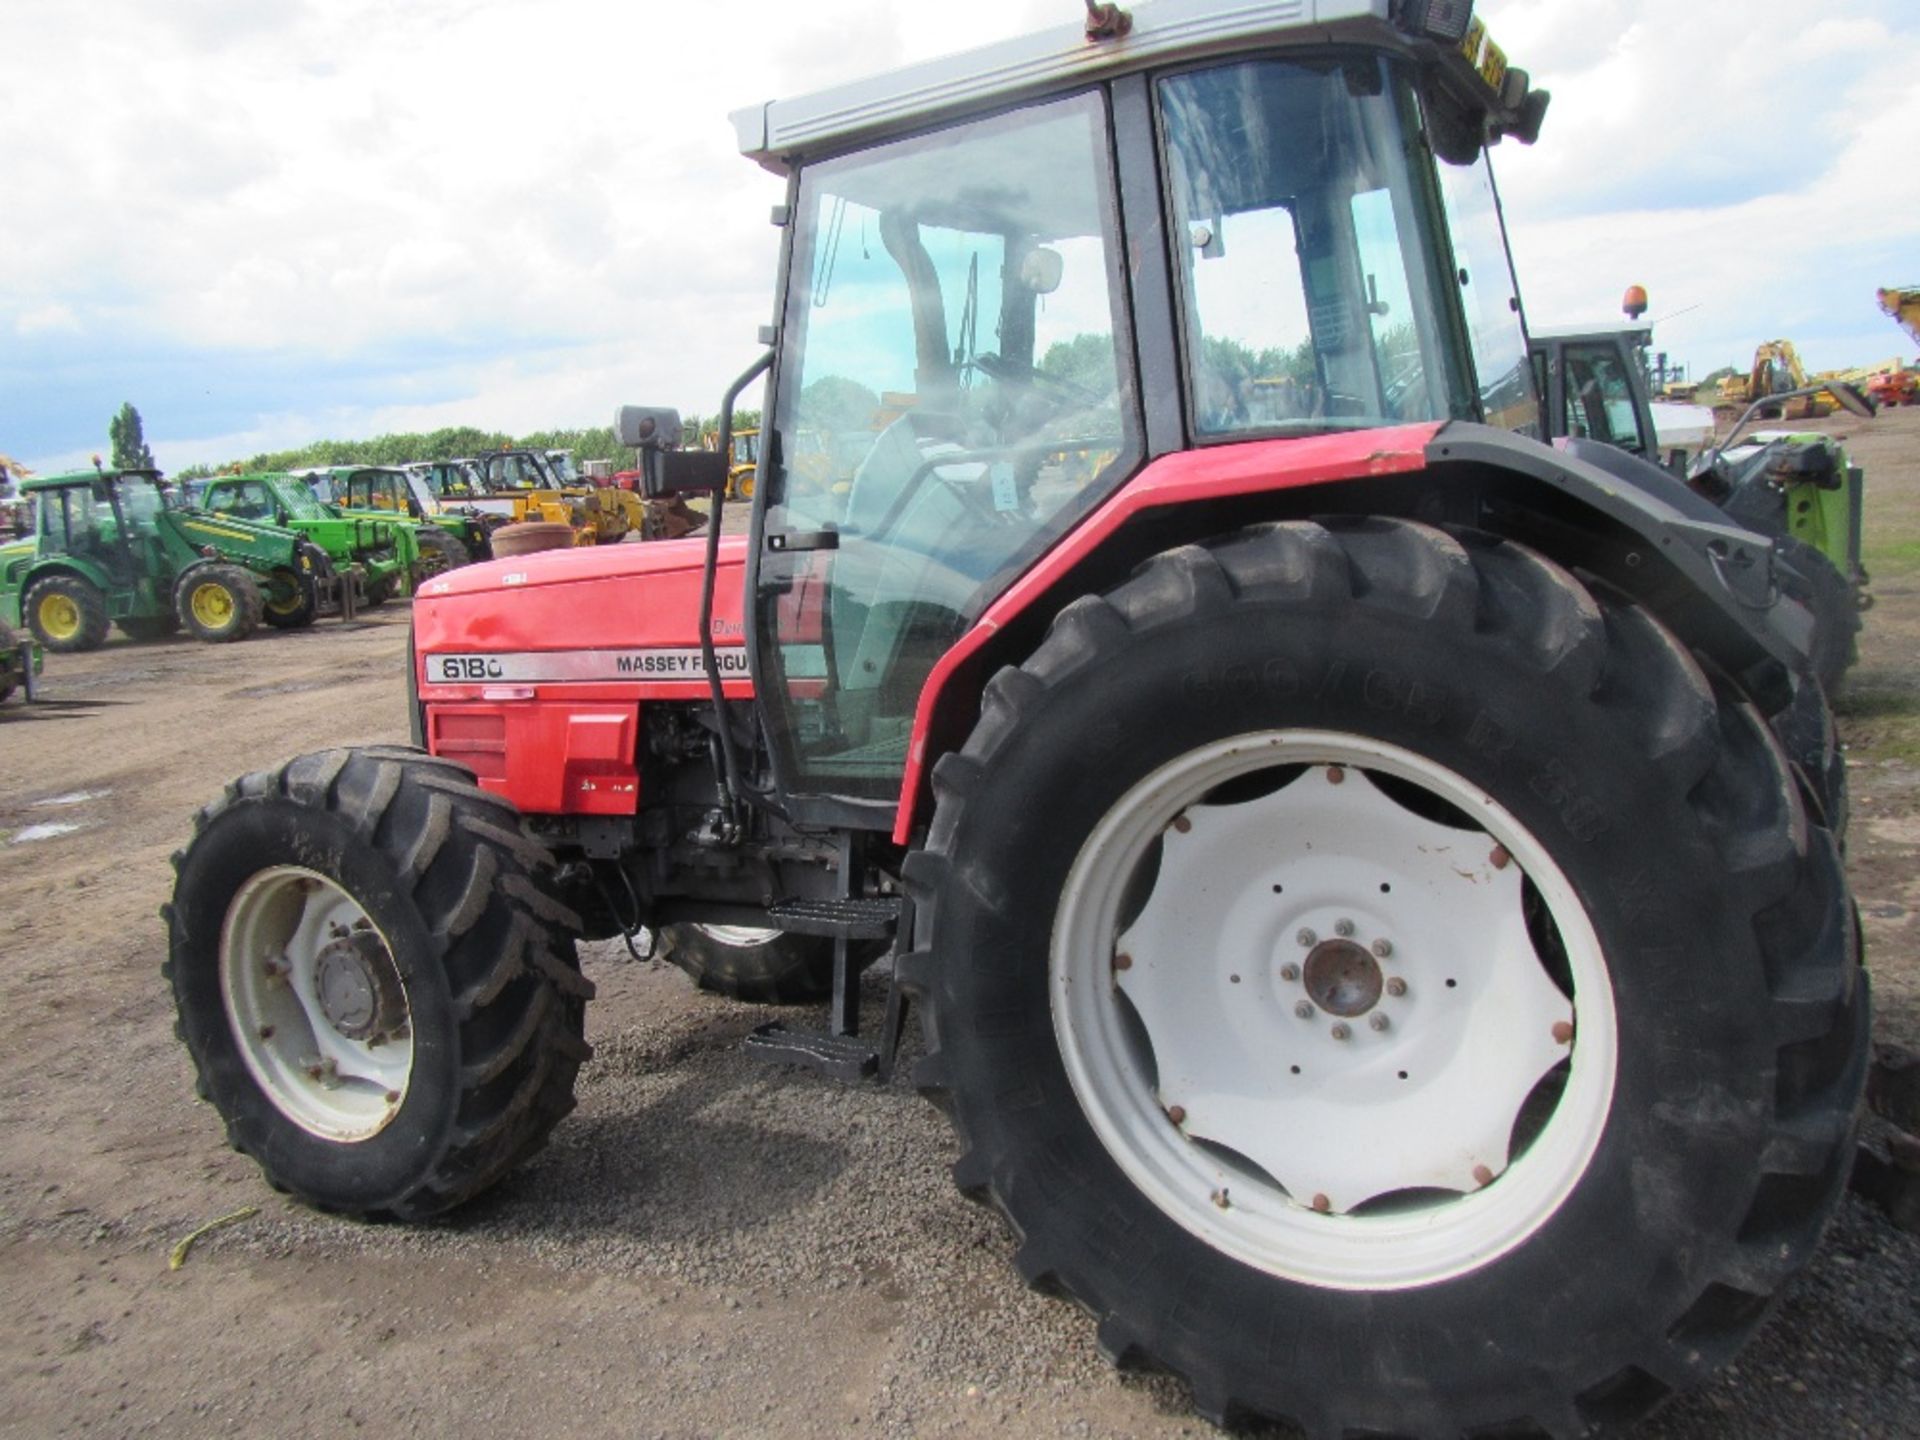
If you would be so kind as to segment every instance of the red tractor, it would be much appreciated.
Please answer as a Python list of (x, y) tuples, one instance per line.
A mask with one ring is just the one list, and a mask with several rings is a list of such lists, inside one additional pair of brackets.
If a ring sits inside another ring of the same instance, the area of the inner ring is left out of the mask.
[[(1536, 134), (1546, 103), (1455, 0), (1329, 0), (1220, 7), (1167, 0), (1057, 31), (736, 116), (744, 152), (788, 178), (777, 326), (723, 403), (720, 448), (686, 452), (673, 411), (621, 411), (649, 496), (709, 495), (715, 520), (701, 540), (555, 551), (460, 569), (422, 587), (409, 672), (416, 746), (325, 750), (240, 779), (198, 816), (168, 912), (171, 985), (204, 1092), (273, 1184), (325, 1209), (412, 1220), (459, 1205), (531, 1155), (572, 1106), (588, 998), (573, 942), (647, 930), (703, 985), (753, 1002), (827, 1001), (827, 1027), (756, 1032), (760, 1052), (846, 1077), (888, 1076), (909, 1006), (926, 1040), (912, 1080), (953, 1118), (956, 1185), (1009, 1220), (1022, 1278), (1087, 1307), (1112, 1358), (1185, 1375), (1203, 1416), (1284, 1416), (1314, 1435), (1577, 1434), (1630, 1420), (1728, 1360), (1814, 1249), (1845, 1182), (1866, 1066), (1869, 998), (1839, 852), (1845, 805), (1825, 701), (1806, 675), (1807, 613), (1781, 596), (1769, 543), (1618, 469), (1545, 445), (1486, 147)], [(732, 404), (764, 372), (768, 399), (749, 537), (720, 536)], [(886, 1013), (862, 1036), (857, 974), (890, 956)]]

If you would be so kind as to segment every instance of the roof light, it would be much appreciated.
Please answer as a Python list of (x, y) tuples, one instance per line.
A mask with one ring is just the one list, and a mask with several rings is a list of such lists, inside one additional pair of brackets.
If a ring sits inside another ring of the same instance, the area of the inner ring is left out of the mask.
[(1409, 33), (1448, 43), (1459, 43), (1465, 36), (1472, 18), (1473, 0), (1398, 0), (1396, 17), (1398, 26)]

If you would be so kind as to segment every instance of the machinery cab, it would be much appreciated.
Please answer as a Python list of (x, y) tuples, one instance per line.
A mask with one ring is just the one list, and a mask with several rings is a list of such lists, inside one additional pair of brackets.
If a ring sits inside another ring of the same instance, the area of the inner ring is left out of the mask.
[(160, 564), (163, 542), (157, 517), (169, 507), (169, 497), (157, 471), (120, 471), (54, 476), (26, 482), (22, 490), (36, 498), (36, 560), (65, 559), (99, 571), (112, 588), (129, 587)]
[[(1175, 15), (1115, 46), (1060, 32), (890, 78), (848, 126), (831, 97), (774, 104), (736, 116), (745, 151), (791, 177), (778, 343), (761, 443), (751, 570), (753, 665), (779, 790), (795, 815), (886, 825), (900, 791), (920, 695), (936, 663), (991, 603), (1162, 455), (1466, 419), (1537, 435), (1538, 407), (1485, 142), (1509, 132), (1530, 140), (1546, 103), (1459, 8), (1351, 3), (1332, 25), (1287, 24), (1295, 6), (1257, 6), (1219, 24), (1219, 58), (1154, 65), (1155, 45), (1184, 46)], [(923, 96), (950, 78), (954, 104), (929, 118)]]

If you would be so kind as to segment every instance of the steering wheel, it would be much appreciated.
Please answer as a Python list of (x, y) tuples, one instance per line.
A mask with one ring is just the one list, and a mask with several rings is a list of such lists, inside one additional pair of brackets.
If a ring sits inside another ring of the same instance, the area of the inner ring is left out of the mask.
[(1062, 408), (1086, 409), (1100, 405), (1105, 398), (1085, 386), (988, 352), (974, 356), (972, 364), (997, 383), (1024, 387), (1050, 400)]

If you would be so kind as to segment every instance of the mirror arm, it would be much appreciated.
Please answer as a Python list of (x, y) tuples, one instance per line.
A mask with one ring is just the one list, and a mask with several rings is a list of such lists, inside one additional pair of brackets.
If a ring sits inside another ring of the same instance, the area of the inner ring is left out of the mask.
[[(738, 834), (743, 818), (743, 803), (749, 797), (726, 708), (713, 634), (712, 618), (722, 517), (727, 489), (724, 483), (712, 493), (706, 539), (699, 619), (699, 641), (721, 746), (724, 788), (729, 801), (731, 829)], [(730, 455), (735, 402), (748, 385), (772, 367), (776, 354), (770, 347), (733, 382), (723, 397), (716, 443), (723, 458)], [(741, 619), (743, 632), (752, 619), (743, 612)]]

